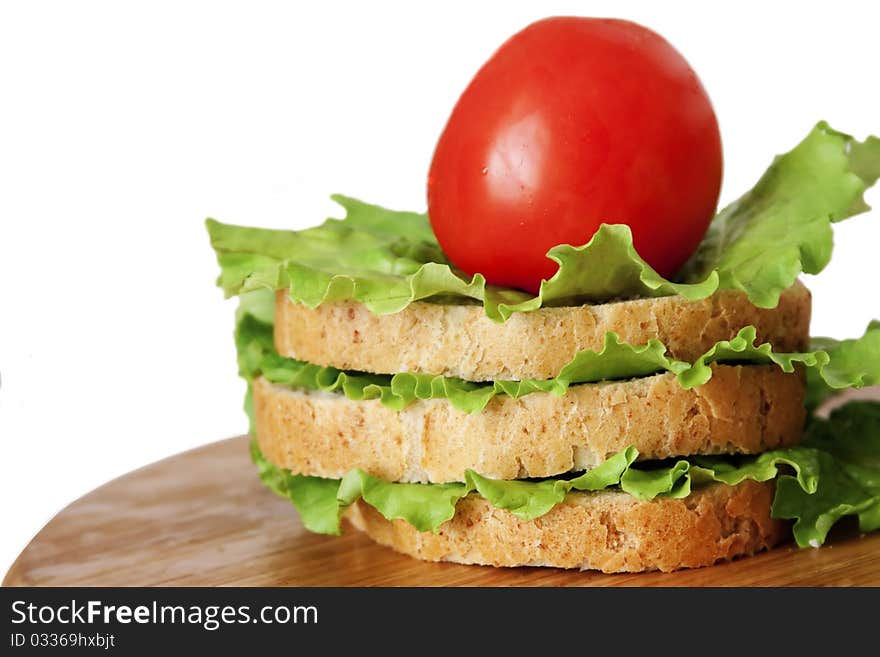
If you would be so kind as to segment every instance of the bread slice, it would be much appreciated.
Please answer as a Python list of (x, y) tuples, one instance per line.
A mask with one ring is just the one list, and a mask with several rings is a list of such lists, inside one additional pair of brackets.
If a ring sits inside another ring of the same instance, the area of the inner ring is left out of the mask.
[(692, 301), (676, 296), (567, 307), (546, 308), (512, 315), (503, 325), (489, 320), (479, 304), (458, 305), (415, 302), (396, 314), (376, 315), (357, 302), (330, 302), (313, 309), (291, 301), (284, 290), (276, 296), (275, 345), (279, 354), (321, 365), (382, 374), (408, 372), (452, 376), (471, 381), (541, 379), (553, 378), (580, 349), (601, 350), (606, 332), (613, 331), (629, 344), (640, 345), (655, 337), (663, 342), (674, 359), (693, 361), (718, 341), (732, 338), (742, 326), (755, 325), (759, 342), (770, 342), (779, 351), (801, 351), (808, 345), (811, 298), (808, 289), (798, 282), (783, 293), (776, 308), (763, 310), (752, 305), (744, 293), (730, 290), (721, 291), (704, 300)]
[(715, 484), (695, 491), (684, 499), (656, 498), (651, 501), (640, 501), (623, 492), (570, 493), (564, 502), (537, 520), (524, 521), (472, 494), (459, 502), (454, 518), (440, 526), (438, 533), (420, 532), (403, 520), (389, 521), (360, 499), (346, 512), (351, 523), (379, 543), (421, 560), (504, 566), (542, 566), (601, 570), (605, 572), (635, 572), (700, 567), (755, 553), (779, 543), (788, 534), (787, 523), (769, 518), (775, 484), (746, 481), (734, 486)]
[(421, 482), (463, 481), (466, 468), (496, 479), (543, 477), (592, 468), (629, 445), (634, 445), (645, 460), (697, 454), (754, 453), (798, 443), (805, 418), (803, 376), (799, 373), (785, 374), (775, 365), (713, 366), (713, 376), (706, 384), (685, 391), (671, 373), (624, 381), (572, 386), (564, 396), (535, 392), (516, 399), (502, 395), (494, 397), (482, 412), (469, 414), (457, 410), (445, 399), (418, 401), (399, 412), (386, 408), (378, 400), (352, 401), (340, 394), (294, 390), (259, 378), (252, 382), (256, 432), (261, 451), (273, 464), (297, 473), (338, 479), (355, 467), (388, 481)]

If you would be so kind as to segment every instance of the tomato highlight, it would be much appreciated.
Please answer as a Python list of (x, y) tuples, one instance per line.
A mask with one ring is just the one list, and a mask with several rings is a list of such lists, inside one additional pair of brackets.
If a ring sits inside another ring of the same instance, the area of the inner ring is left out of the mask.
[(603, 222), (629, 224), (637, 252), (664, 277), (672, 277), (697, 247), (716, 209), (722, 176), (722, 147), (717, 120), (707, 94), (686, 60), (661, 36), (635, 23), (613, 19), (558, 17), (535, 22), (506, 41), (481, 68), (460, 97), (438, 141), (429, 172), (427, 189), (428, 209), (433, 229), (450, 260), (467, 274), (482, 273), (490, 284), (518, 287), (537, 294), (541, 280), (551, 278), (559, 266), (545, 256), (557, 244), (585, 245)]

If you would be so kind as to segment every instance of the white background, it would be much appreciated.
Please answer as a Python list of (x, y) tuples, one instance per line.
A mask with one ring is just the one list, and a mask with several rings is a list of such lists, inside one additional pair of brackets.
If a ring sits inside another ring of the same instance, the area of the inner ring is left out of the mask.
[[(877, 69), (877, 4), (865, 2), (805, 3), (721, 3), (555, 2), (355, 4), (240, 2), (5, 2), (0, 7), (0, 481), (0, 574), (49, 517), (78, 496), (114, 477), (167, 455), (246, 431), (231, 334), (233, 306), (214, 285), (217, 270), (203, 225), (206, 216), (243, 224), (297, 228), (316, 223), (335, 211), (327, 195), (337, 191), (396, 208), (424, 210), (425, 178), (434, 143), (454, 102), (474, 72), (504, 39), (533, 20), (551, 14), (614, 15), (637, 20), (666, 36), (693, 64), (712, 98), (721, 124), (726, 158), (722, 203), (750, 187), (776, 153), (790, 149), (821, 118), (861, 138), (880, 131), (880, 74)], [(845, 337), (860, 334), (870, 317), (880, 314), (876, 284), (880, 212), (838, 226), (835, 260), (819, 279), (807, 281), (814, 291), (814, 333)]]

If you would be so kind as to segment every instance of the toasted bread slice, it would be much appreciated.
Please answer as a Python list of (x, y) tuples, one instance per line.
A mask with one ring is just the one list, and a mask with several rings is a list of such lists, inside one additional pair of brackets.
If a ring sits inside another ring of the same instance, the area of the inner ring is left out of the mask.
[(437, 533), (420, 532), (403, 520), (389, 521), (360, 499), (346, 513), (352, 524), (379, 543), (421, 560), (504, 566), (545, 566), (621, 572), (664, 571), (705, 566), (762, 551), (782, 541), (788, 533), (786, 522), (771, 519), (770, 510), (775, 484), (745, 481), (735, 486), (716, 484), (695, 490), (685, 499), (658, 498), (643, 502), (623, 492), (570, 493), (564, 502), (534, 521), (522, 521), (506, 510), (496, 508), (475, 493), (459, 501), (454, 518), (441, 525)]
[(721, 291), (704, 300), (692, 301), (676, 296), (567, 307), (546, 308), (512, 315), (503, 325), (487, 319), (481, 306), (415, 302), (396, 314), (376, 315), (357, 302), (326, 303), (314, 309), (292, 302), (284, 291), (277, 292), (274, 338), (277, 351), (285, 356), (335, 368), (385, 374), (408, 372), (452, 376), (471, 381), (539, 379), (553, 378), (581, 349), (601, 350), (606, 332), (613, 331), (629, 344), (640, 345), (655, 337), (663, 342), (674, 359), (693, 361), (720, 340), (733, 338), (741, 327), (755, 325), (759, 342), (770, 342), (777, 351), (801, 351), (808, 345), (811, 298), (808, 289), (798, 282), (783, 293), (775, 309), (757, 309), (741, 291)]
[(352, 401), (337, 393), (314, 393), (272, 384), (260, 377), (252, 383), (257, 438), (263, 454), (274, 464), (297, 473), (337, 479), (355, 467), (388, 481), (423, 482), (463, 481), (466, 468), (496, 479), (543, 477), (592, 468), (623, 448), (634, 444), (644, 460), (700, 454), (754, 453), (798, 443), (805, 418), (803, 374), (785, 374), (775, 365), (713, 366), (713, 377), (705, 384), (685, 391), (671, 373), (624, 381), (572, 386), (564, 396), (535, 392), (516, 399), (503, 395), (495, 396), (482, 412), (469, 414), (455, 409), (446, 399), (418, 401), (398, 413), (382, 405), (378, 400)]

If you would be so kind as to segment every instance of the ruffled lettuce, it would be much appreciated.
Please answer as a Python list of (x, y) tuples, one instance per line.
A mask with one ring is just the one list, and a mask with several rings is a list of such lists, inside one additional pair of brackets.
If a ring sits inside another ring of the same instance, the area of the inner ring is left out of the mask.
[(674, 374), (685, 390), (706, 383), (712, 376), (711, 362), (777, 364), (784, 372), (792, 372), (798, 363), (804, 365), (814, 378), (811, 396), (818, 400), (837, 389), (880, 383), (880, 322), (873, 322), (862, 338), (840, 342), (822, 338), (816, 342), (825, 348), (802, 353), (776, 353), (768, 343), (757, 345), (754, 327), (744, 327), (733, 340), (718, 342), (693, 363), (670, 359), (661, 341), (653, 339), (645, 345), (635, 346), (625, 343), (614, 333), (607, 333), (603, 350), (582, 350), (552, 379), (476, 383), (448, 377), (407, 373), (380, 375), (343, 371), (282, 357), (275, 351), (270, 311), (260, 299), (261, 293), (242, 296), (243, 308), (254, 307), (254, 311), (241, 312), (235, 329), (240, 374), (249, 381), (260, 374), (273, 383), (304, 389), (340, 393), (355, 401), (377, 399), (388, 408), (399, 411), (418, 400), (445, 398), (457, 409), (469, 413), (481, 412), (492, 398), (502, 394), (517, 398), (535, 392), (547, 392), (561, 396), (573, 385), (646, 376), (666, 371)]
[(270, 230), (229, 225), (208, 219), (207, 228), (221, 268), (218, 283), (229, 296), (256, 289), (287, 289), (291, 298), (312, 308), (329, 301), (355, 299), (377, 314), (395, 313), (418, 299), (479, 301), (491, 319), (504, 322), (513, 312), (531, 311), (545, 305), (605, 301), (622, 297), (680, 295), (692, 300), (708, 297), (719, 289), (742, 289), (756, 306), (775, 307), (780, 294), (802, 272), (816, 274), (828, 263), (832, 248), (831, 224), (868, 209), (862, 194), (880, 176), (880, 139), (873, 137), (861, 143), (821, 122), (793, 151), (778, 157), (754, 188), (717, 215), (699, 248), (676, 281), (665, 280), (636, 254), (628, 225), (602, 225), (589, 242), (583, 246), (558, 245), (546, 255), (560, 266), (555, 276), (543, 282), (536, 297), (515, 289), (488, 286), (480, 274), (469, 277), (454, 268), (440, 249), (425, 214), (392, 211), (342, 196), (332, 197), (345, 209), (345, 219), (329, 219), (320, 226), (300, 231)]
[(872, 401), (852, 401), (832, 412), (828, 420), (814, 419), (809, 426), (801, 448), (814, 450), (819, 476), (817, 489), (811, 494), (795, 485), (789, 476), (779, 479), (773, 507), (774, 517), (795, 519), (794, 533), (799, 545), (817, 547), (823, 543), (830, 528), (844, 515), (858, 516), (859, 528), (863, 533), (880, 529), (880, 403)]
[(815, 368), (807, 369), (807, 407), (813, 409), (841, 389), (880, 385), (880, 321), (875, 320), (870, 323), (862, 337), (840, 341), (830, 338), (812, 338), (811, 349), (827, 352), (830, 356), (828, 365), (820, 371)]
[(683, 273), (684, 280), (699, 280), (713, 272), (719, 275), (719, 288), (743, 290), (757, 307), (775, 307), (781, 292), (793, 283), (800, 273), (817, 274), (829, 263), (832, 254), (833, 242), (831, 224), (870, 209), (863, 199), (863, 194), (880, 176), (880, 139), (872, 136), (863, 143), (832, 129), (823, 121), (794, 150), (777, 158), (753, 189), (725, 208), (714, 218), (706, 235)]
[(574, 477), (506, 481), (489, 479), (467, 470), (464, 482), (439, 484), (389, 483), (356, 469), (339, 480), (292, 474), (267, 462), (254, 441), (250, 450), (265, 485), (292, 502), (297, 509), (306, 528), (317, 533), (340, 534), (343, 510), (360, 498), (389, 520), (402, 519), (421, 531), (436, 531), (454, 515), (458, 501), (471, 493), (483, 496), (491, 505), (507, 510), (522, 520), (534, 520), (549, 512), (572, 491), (620, 490), (644, 501), (660, 496), (686, 498), (695, 488), (713, 482), (735, 485), (747, 479), (758, 481), (778, 480), (772, 510), (773, 517), (795, 520), (792, 531), (799, 546), (821, 546), (834, 522), (846, 515), (857, 515), (862, 532), (880, 530), (880, 402), (852, 402), (834, 411), (829, 420), (813, 419), (802, 445), (746, 457), (692, 457), (671, 462), (635, 464), (638, 452), (630, 446), (594, 469)]

